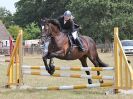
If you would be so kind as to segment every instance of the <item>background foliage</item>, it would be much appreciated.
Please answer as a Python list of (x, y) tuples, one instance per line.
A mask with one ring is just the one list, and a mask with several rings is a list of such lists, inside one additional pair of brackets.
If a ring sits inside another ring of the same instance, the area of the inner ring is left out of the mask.
[(75, 18), (75, 19), (81, 26), (82, 27), (81, 34), (87, 35), (93, 38), (96, 42), (101, 43), (108, 42), (112, 42), (113, 40), (113, 28), (117, 25), (120, 29), (120, 38), (123, 39), (133, 39), (133, 27), (132, 29), (133, 23), (133, 1), (131, 0), (21, 0), (17, 2), (16, 1), (15, 7), (16, 5), (16, 12), (12, 15), (9, 10), (8, 12), (5, 8), (0, 8), (0, 18), (9, 30), (14, 37), (16, 37), (17, 32), (16, 31), (21, 27), (24, 31), (25, 35), (24, 36), (25, 39), (35, 39), (40, 37), (40, 31), (41, 33), (39, 26), (40, 20), (45, 17), (50, 18), (56, 18), (63, 14), (65, 10), (70, 10)]

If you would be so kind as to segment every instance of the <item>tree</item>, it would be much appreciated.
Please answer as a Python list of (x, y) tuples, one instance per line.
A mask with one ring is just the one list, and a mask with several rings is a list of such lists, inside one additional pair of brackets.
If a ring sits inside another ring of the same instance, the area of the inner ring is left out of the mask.
[(10, 11), (9, 11), (2, 7), (0, 7), (0, 21), (1, 19), (3, 23), (3, 25), (4, 23), (7, 28), (12, 24), (13, 24), (13, 17)]
[(20, 30), (23, 30), (23, 39), (25, 40), (32, 39), (36, 39), (38, 37), (40, 30), (39, 32), (39, 28), (36, 27), (34, 23), (30, 24), (32, 25), (27, 25), (26, 28), (22, 28), (17, 25), (13, 25), (9, 26), (8, 30), (10, 34), (11, 34), (14, 39), (16, 39), (18, 34)]
[(72, 0), (71, 5), (70, 3), (67, 7), (71, 9), (73, 13), (81, 25), (83, 29), (82, 32), (83, 34), (91, 36), (95, 41), (99, 42), (103, 42), (108, 43), (106, 42), (111, 42), (113, 37), (113, 28), (116, 26), (120, 27), (120, 34), (121, 38), (124, 38), (128, 36), (124, 34), (122, 30), (123, 30), (123, 26), (127, 32), (131, 34), (133, 33), (133, 31), (129, 30), (131, 29), (131, 22), (133, 22), (133, 2), (130, 0), (76, 0)]
[(25, 27), (24, 30), (26, 32), (27, 36), (28, 37), (24, 39), (35, 39), (40, 38), (40, 33), (41, 35), (40, 31), (41, 32), (38, 26), (38, 25), (34, 22), (30, 24)]
[[(39, 33), (38, 29), (36, 30), (33, 29), (35, 28), (39, 28), (36, 26), (40, 24), (39, 23), (40, 19), (45, 17), (52, 18), (56, 18), (61, 15), (62, 15), (64, 11), (68, 9), (71, 10), (76, 19), (83, 29), (82, 28), (81, 34), (87, 35), (92, 37), (96, 42), (101, 43), (105, 42), (105, 43), (113, 41), (113, 29), (116, 25), (117, 26), (120, 28), (120, 38), (122, 39), (127, 38), (133, 39), (133, 31), (132, 27), (133, 19), (133, 1), (131, 0), (21, 0), (16, 3), (17, 12), (14, 15), (13, 19), (15, 23), (16, 24), (24, 28), (24, 29), (27, 33), (26, 39), (31, 38), (29, 39), (37, 38), (39, 37)], [(36, 31), (38, 33), (36, 33), (32, 31)], [(33, 24), (34, 22), (34, 26)]]
[(9, 26), (8, 30), (10, 34), (11, 34), (14, 39), (16, 39), (18, 34), (21, 29), (22, 31), (22, 28), (17, 25), (13, 25)]
[(72, 0), (21, 0), (17, 2), (16, 5), (17, 11), (14, 16), (15, 16), (14, 19), (15, 23), (23, 27), (24, 27), (29, 24), (33, 22), (39, 23), (40, 19), (45, 17), (52, 18), (56, 18), (62, 14), (66, 9), (65, 6)]

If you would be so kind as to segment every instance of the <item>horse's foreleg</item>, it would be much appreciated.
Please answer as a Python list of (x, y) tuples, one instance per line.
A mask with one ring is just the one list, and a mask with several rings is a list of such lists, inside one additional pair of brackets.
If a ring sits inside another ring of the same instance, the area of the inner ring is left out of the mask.
[[(87, 64), (87, 57), (82, 57), (80, 60), (81, 63), (83, 67), (88, 67)], [(92, 84), (92, 80), (90, 79), (88, 79), (88, 83), (91, 84)], [(87, 75), (90, 75), (90, 71), (85, 71)]]
[(55, 67), (53, 63), (53, 58), (50, 58), (49, 64), (50, 74), (52, 75), (54, 73), (55, 69)]
[[(47, 58), (45, 57), (43, 57), (43, 61), (46, 69), (49, 74), (52, 75), (53, 74), (55, 70), (54, 71), (54, 66), (50, 65), (49, 67), (47, 63)], [(53, 63), (52, 62), (51, 58), (49, 64)]]
[(50, 70), (50, 69), (47, 63), (47, 58), (46, 57), (42, 57), (45, 67), (49, 74)]

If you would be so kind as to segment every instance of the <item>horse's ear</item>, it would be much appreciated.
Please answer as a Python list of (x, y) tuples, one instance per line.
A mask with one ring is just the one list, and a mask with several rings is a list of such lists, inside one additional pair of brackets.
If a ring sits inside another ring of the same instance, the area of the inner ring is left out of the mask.
[(42, 18), (43, 20), (48, 19), (47, 17), (44, 17)]
[(42, 19), (40, 21), (41, 25), (46, 21)]
[(41, 17), (41, 22), (44, 22), (49, 19), (46, 17), (42, 18)]

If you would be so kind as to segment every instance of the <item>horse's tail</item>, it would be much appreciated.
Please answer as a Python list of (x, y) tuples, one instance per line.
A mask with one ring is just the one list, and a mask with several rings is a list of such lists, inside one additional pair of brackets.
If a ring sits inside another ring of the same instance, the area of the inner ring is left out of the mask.
[(99, 65), (99, 67), (108, 67), (108, 65), (101, 61), (101, 59), (99, 57), (98, 55), (96, 59)]

